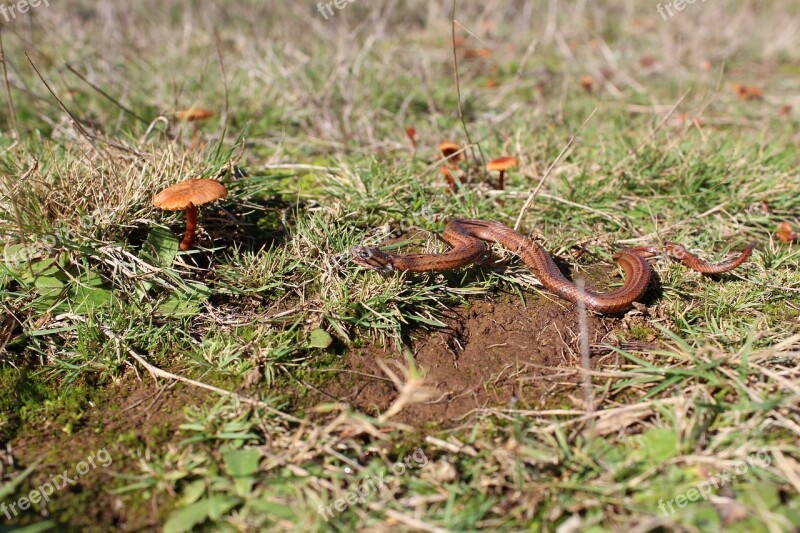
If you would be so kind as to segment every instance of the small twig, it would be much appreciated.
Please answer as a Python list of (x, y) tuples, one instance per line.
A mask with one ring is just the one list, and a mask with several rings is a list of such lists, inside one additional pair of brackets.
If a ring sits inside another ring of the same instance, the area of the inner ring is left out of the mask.
[[(625, 219), (617, 217), (606, 212), (586, 205), (570, 201), (555, 195), (547, 193), (539, 192), (536, 196), (547, 199), (573, 207), (579, 208), (595, 214), (621, 227), (626, 227)], [(514, 198), (520, 198), (524, 196), (523, 191), (496, 190), (486, 191), (486, 195), (491, 198), (499, 197)]]
[(117, 100), (89, 80), (76, 70), (70, 65), (66, 65), (67, 69), (79, 78), (102, 96), (110, 101), (123, 111), (145, 124), (149, 125), (150, 122), (133, 111), (122, 104)]
[(518, 230), (525, 212), (532, 204), (536, 196), (546, 180), (552, 172), (555, 167), (565, 155), (572, 145), (581, 131), (594, 115), (597, 111), (596, 107), (576, 131), (561, 152), (553, 162), (542, 177), (534, 190), (527, 199), (519, 214), (514, 226), (514, 230)]
[[(229, 396), (243, 403), (263, 408), (270, 412), (290, 421), (297, 422), (303, 422), (300, 419), (282, 412), (276, 409), (262, 401), (243, 396), (237, 393), (214, 386), (210, 385), (165, 371), (153, 365), (148, 362), (131, 348), (125, 348), (133, 358), (154, 376), (177, 381), (217, 393), (224, 396)], [(109, 331), (104, 329), (104, 333), (111, 338), (118, 342), (120, 341)]]
[(307, 164), (291, 164), (287, 163), (285, 164), (266, 164), (263, 168), (267, 170), (303, 170), (327, 172), (331, 172), (340, 171), (340, 168)]
[[(278, 410), (262, 401), (244, 396), (237, 393), (168, 372), (157, 367), (150, 363), (132, 348), (126, 345), (118, 335), (109, 328), (99, 325), (100, 329), (107, 338), (113, 341), (119, 346), (125, 349), (129, 355), (133, 358), (151, 374), (154, 378), (159, 377), (180, 382), (217, 393), (224, 396), (229, 396), (242, 403), (262, 408), (273, 414), (292, 422), (301, 423), (303, 420)], [(84, 318), (78, 315), (66, 315), (70, 318), (82, 322), (87, 322)]]
[(10, 86), (3, 43), (2, 36), (2, 25), (0, 25), (0, 61), (2, 64), (4, 78), (8, 101), (9, 118), (17, 140), (21, 139), (17, 124)]
[[(451, 13), (452, 29), (452, 39), (453, 60), (455, 81), (456, 85), (458, 114), (464, 130), (470, 149), (471, 154), (477, 165), (482, 168), (483, 166), (475, 153), (474, 146), (471, 136), (464, 117), (460, 84), (460, 78), (456, 42), (456, 24), (459, 24), (456, 19), (456, 8), (457, 0), (453, 0)], [(484, 158), (479, 144), (477, 145), (482, 158)]]
[[(478, 36), (478, 35), (471, 31), (465, 26), (459, 22), (454, 20), (453, 22), (456, 24), (463, 30), (473, 38), (483, 45), (487, 43), (486, 42)], [(454, 16), (453, 19), (455, 18)]]
[(79, 134), (83, 136), (100, 155), (109, 158), (110, 154), (99, 147), (96, 141), (101, 141), (105, 144), (111, 147), (138, 157), (144, 157), (137, 152), (119, 144), (99, 137), (88, 132), (84, 126), (82, 121), (73, 113), (69, 109), (58, 96), (44, 77), (30, 57), (27, 52), (23, 52), (27, 59), (39, 78), (53, 97), (57, 101), (59, 106), (69, 117), (73, 125)]
[[(425, 442), (431, 444), (452, 454), (462, 454), (462, 453), (471, 457), (476, 457), (479, 453), (471, 446), (457, 441), (457, 444), (450, 442), (431, 436), (425, 436)], [(454, 437), (450, 438), (454, 440), (458, 440)]]
[[(587, 311), (585, 301), (585, 279), (581, 277), (576, 280), (576, 285), (581, 296), (578, 300), (577, 304), (580, 336), (580, 346), (581, 364), (583, 371), (584, 402), (586, 407), (587, 413), (591, 414), (595, 410), (594, 393), (592, 386), (590, 357), (588, 324)], [(590, 433), (593, 429), (593, 425), (594, 419), (590, 420)]]
[(447, 533), (448, 530), (427, 523), (417, 518), (409, 516), (394, 510), (389, 509), (384, 511), (386, 516), (394, 520), (407, 526), (412, 530), (424, 531), (430, 533)]
[(379, 422), (384, 423), (400, 412), (407, 406), (426, 401), (431, 397), (433, 391), (425, 386), (424, 378), (415, 376), (411, 369), (404, 368), (397, 361), (392, 361), (396, 366), (404, 375), (405, 382), (382, 360), (375, 361), (381, 369), (392, 381), (399, 393), (390, 406), (378, 418)]
[(538, 44), (538, 40), (533, 40), (529, 45), (522, 57), (519, 64), (517, 71), (515, 75), (515, 81), (519, 82), (523, 75), (528, 62), (530, 57), (534, 52)]
[(82, 123), (78, 117), (72, 113), (58, 96), (44, 77), (30, 57), (27, 52), (23, 52), (25, 56), (41, 81), (49, 92), (54, 97), (61, 108), (71, 120), (72, 123), (75, 128), (83, 137), (87, 139), (93, 148), (100, 154), (108, 157), (108, 154), (99, 148), (96, 143), (95, 140), (84, 127)]

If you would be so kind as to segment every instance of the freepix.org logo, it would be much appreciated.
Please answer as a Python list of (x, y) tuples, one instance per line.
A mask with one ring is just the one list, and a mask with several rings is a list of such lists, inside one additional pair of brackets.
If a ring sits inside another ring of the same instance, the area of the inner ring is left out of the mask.
[(673, 17), (676, 13), (684, 10), (689, 5), (694, 4), (697, 2), (705, 3), (706, 0), (673, 0), (663, 4), (659, 3), (656, 8), (657, 13), (661, 16), (664, 21), (666, 21)]
[(321, 1), (317, 3), (318, 12), (327, 20), (332, 16), (336, 16), (336, 12), (333, 9), (334, 6), (339, 12), (349, 5), (357, 0), (332, 0), (325, 3)]
[(17, 2), (9, 4), (0, 4), (0, 18), (8, 23), (16, 19), (19, 14), (26, 14), (32, 9), (39, 8), (42, 4), (46, 7), (50, 6), (49, 0), (21, 0)]
[(103, 447), (75, 465), (73, 469), (74, 473), (68, 469), (59, 474), (50, 474), (49, 479), (37, 488), (30, 491), (27, 495), (10, 502), (0, 502), (0, 517), (10, 520), (29, 510), (35, 505), (40, 504), (46, 508), (53, 496), (64, 489), (77, 484), (79, 479), (98, 467), (107, 468), (113, 461), (107, 449)]

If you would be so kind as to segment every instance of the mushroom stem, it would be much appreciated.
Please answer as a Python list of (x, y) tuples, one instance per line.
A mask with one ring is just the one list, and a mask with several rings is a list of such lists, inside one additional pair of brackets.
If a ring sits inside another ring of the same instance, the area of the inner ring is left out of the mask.
[(193, 131), (191, 143), (190, 148), (192, 150), (196, 150), (200, 148), (201, 142), (199, 122), (194, 120), (193, 125)]
[[(440, 169), (442, 174), (443, 174), (447, 183), (449, 187), (449, 193), (455, 193), (457, 189), (457, 185), (454, 177), (450, 170), (446, 165), (442, 165)], [(460, 178), (460, 180), (463, 184), (464, 180)]]
[(504, 178), (505, 170), (500, 170), (499, 176), (498, 187), (497, 185), (498, 190), (504, 190)]
[(182, 242), (180, 244), (180, 250), (185, 251), (190, 250), (197, 229), (198, 207), (190, 202), (186, 210), (187, 220), (186, 228)]

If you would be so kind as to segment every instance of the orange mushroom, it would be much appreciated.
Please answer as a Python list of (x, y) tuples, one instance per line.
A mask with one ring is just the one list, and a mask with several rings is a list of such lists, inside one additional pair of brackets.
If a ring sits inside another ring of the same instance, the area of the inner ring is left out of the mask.
[(655, 57), (648, 55), (644, 55), (640, 57), (639, 62), (640, 66), (645, 69), (650, 68), (656, 65), (657, 61)]
[(181, 110), (176, 112), (175, 115), (179, 120), (191, 122), (195, 122), (205, 120), (213, 116), (214, 112), (208, 110), (197, 108), (190, 108), (192, 109)]
[(503, 156), (490, 161), (487, 165), (487, 170), (491, 171), (495, 170), (499, 171), (499, 179), (497, 189), (502, 191), (504, 188), (504, 177), (506, 171), (519, 165), (519, 161), (517, 158), (508, 156)]
[(414, 127), (407, 127), (406, 132), (407, 136), (410, 141), (413, 151), (416, 151), (417, 147), (416, 135), (416, 131)]
[[(465, 155), (461, 145), (451, 141), (444, 141), (439, 144), (438, 149), (445, 163), (442, 164), (440, 170), (449, 186), (451, 192), (456, 192), (456, 184), (455, 179), (451, 170), (458, 170), (457, 162), (465, 159)], [(463, 177), (459, 177), (459, 181), (463, 183), (465, 181)]]
[(778, 228), (776, 234), (780, 241), (786, 243), (790, 243), (798, 239), (800, 236), (798, 233), (793, 230), (791, 224), (787, 221), (783, 221), (778, 224)]
[(754, 86), (746, 86), (740, 83), (734, 83), (733, 87), (734, 91), (741, 100), (750, 101), (752, 100), (763, 99), (763, 90), (758, 87)]
[(591, 93), (593, 89), (595, 82), (593, 76), (587, 74), (582, 76), (579, 81), (579, 82), (582, 87), (587, 93)]
[(444, 141), (439, 144), (438, 149), (441, 154), (448, 164), (453, 168), (455, 168), (455, 163), (465, 159), (465, 156), (462, 148), (460, 144), (450, 141)]
[(440, 171), (443, 175), (449, 187), (451, 192), (455, 192), (457, 188), (455, 179), (451, 171), (447, 166), (443, 164), (440, 168)]
[(187, 222), (185, 233), (179, 249), (185, 251), (190, 249), (196, 232), (198, 211), (197, 206), (226, 197), (228, 193), (224, 185), (215, 180), (192, 178), (169, 187), (163, 190), (154, 197), (153, 205), (164, 210), (171, 211), (186, 210)]
[(487, 48), (470, 48), (465, 50), (464, 55), (464, 59), (486, 59), (492, 57), (492, 51)]
[(186, 122), (191, 122), (193, 125), (192, 144), (192, 148), (197, 148), (200, 144), (200, 140), (199, 123), (208, 119), (214, 115), (212, 111), (199, 108), (189, 108), (191, 109), (181, 110), (176, 112), (175, 115), (179, 120)]

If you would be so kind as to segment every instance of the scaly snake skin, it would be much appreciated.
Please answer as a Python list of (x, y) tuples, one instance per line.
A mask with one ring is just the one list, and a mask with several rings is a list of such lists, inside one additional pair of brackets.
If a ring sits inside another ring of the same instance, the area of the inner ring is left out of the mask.
[[(646, 259), (660, 253), (660, 247), (646, 246), (625, 249), (615, 254), (612, 259), (623, 269), (625, 276), (622, 286), (610, 292), (602, 293), (589, 289), (581, 289), (563, 275), (548, 252), (538, 243), (506, 226), (497, 222), (474, 219), (457, 219), (448, 223), (441, 237), (452, 247), (449, 251), (439, 254), (390, 254), (371, 247), (357, 246), (352, 251), (354, 262), (362, 266), (379, 271), (404, 271), (417, 272), (450, 270), (466, 266), (477, 261), (489, 251), (487, 242), (498, 243), (519, 256), (539, 279), (545, 288), (571, 302), (583, 301), (588, 308), (600, 313), (617, 313), (629, 310), (645, 293), (654, 272)], [(729, 271), (739, 266), (747, 260), (755, 246), (753, 241), (736, 259), (712, 265), (689, 252), (680, 244), (668, 243), (663, 247), (668, 254), (680, 260), (690, 268), (704, 274), (717, 274)]]

